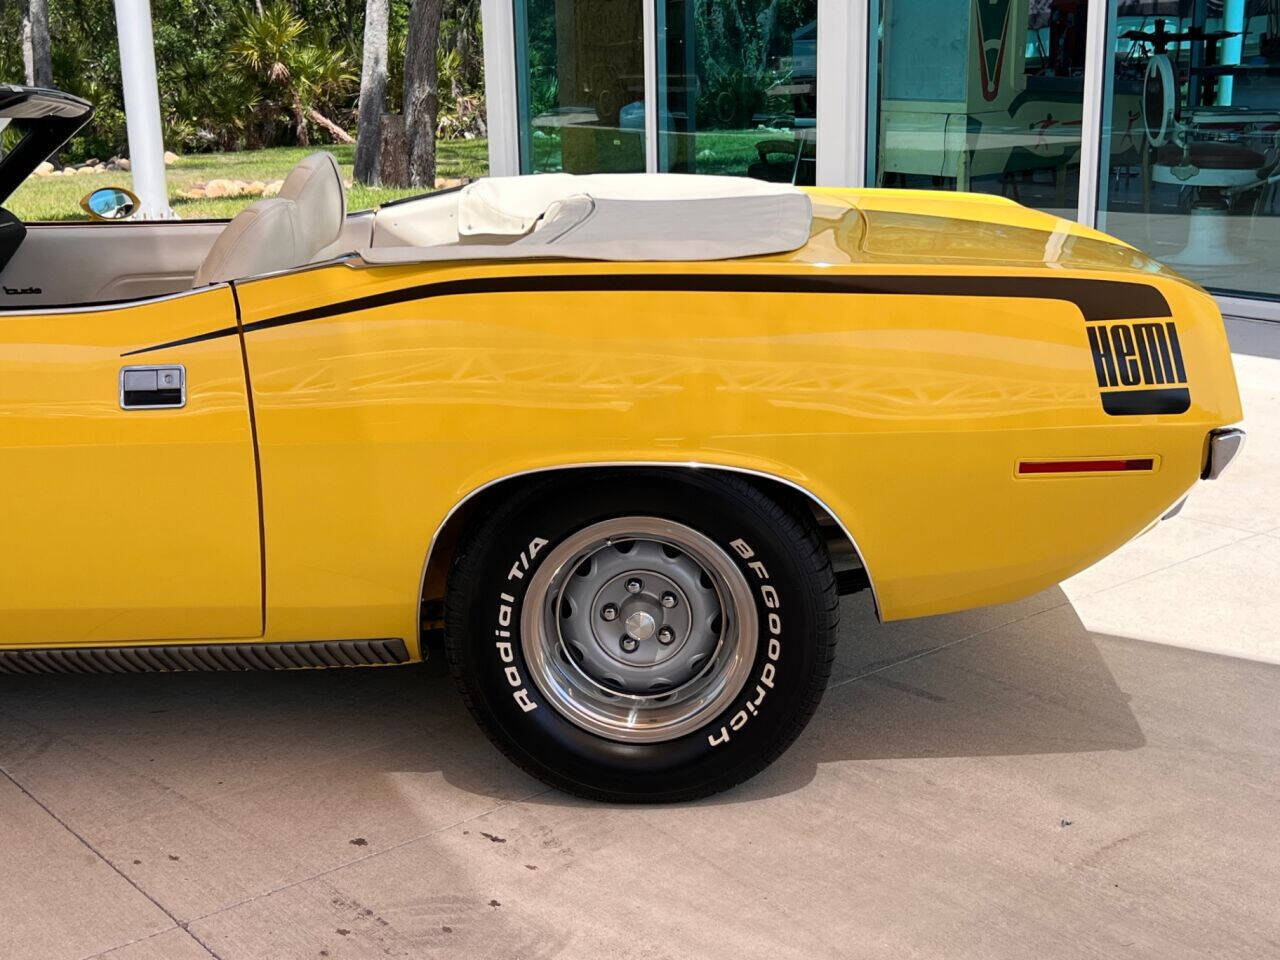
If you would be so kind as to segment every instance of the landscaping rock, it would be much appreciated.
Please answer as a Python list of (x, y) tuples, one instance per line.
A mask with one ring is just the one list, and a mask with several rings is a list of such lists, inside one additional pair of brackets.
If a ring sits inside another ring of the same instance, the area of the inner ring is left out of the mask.
[(47, 176), (56, 172), (53, 164), (47, 161), (43, 161), (37, 165), (34, 171), (35, 175), (40, 176)]
[(218, 178), (206, 182), (197, 181), (179, 195), (189, 199), (249, 196), (256, 197), (273, 195), (273, 191), (278, 192), (283, 181), (274, 181), (269, 184), (259, 180), (250, 182), (236, 179)]
[(177, 162), (178, 156), (170, 151), (165, 151), (163, 155), (163, 161), (166, 166), (169, 166)]
[(122, 157), (117, 160), (116, 162), (118, 169), (127, 171), (130, 170), (130, 159)]

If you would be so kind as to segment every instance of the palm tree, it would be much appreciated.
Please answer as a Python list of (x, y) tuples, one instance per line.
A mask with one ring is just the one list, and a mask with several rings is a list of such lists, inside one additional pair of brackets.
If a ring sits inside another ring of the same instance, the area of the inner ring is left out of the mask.
[[(236, 38), (228, 49), (231, 55), (270, 88), (282, 89), (289, 94), (290, 80), (289, 62), (306, 27), (305, 22), (294, 14), (284, 2), (270, 4), (261, 14), (246, 12), (241, 16)], [(294, 109), (295, 136), (299, 145), (305, 145), (309, 142), (304, 115)], [(293, 107), (293, 96), (287, 97)]]
[(462, 96), (475, 96), (483, 83), (483, 63), (482, 32), (479, 0), (451, 0), (451, 5), (446, 10), (445, 18), (451, 38), (447, 45), (459, 55), (458, 69), (452, 76), (453, 95), (455, 99)]
[(374, 185), (379, 182), (379, 164), (381, 119), (386, 107), (389, 0), (366, 0), (362, 65), (358, 112), (358, 130), (354, 177), (357, 182)]
[(304, 40), (308, 25), (280, 0), (266, 7), (261, 14), (247, 12), (242, 16), (237, 35), (230, 48), (231, 55), (265, 83), (268, 89), (278, 93), (278, 101), (292, 116), (296, 143), (302, 147), (310, 144), (308, 120), (314, 121), (341, 142), (353, 142), (347, 132), (321, 113), (319, 109), (329, 97), (339, 95), (356, 80), (342, 51), (332, 49), (323, 37), (312, 43)]
[(344, 129), (324, 115), (320, 110), (331, 98), (345, 94), (356, 82), (356, 78), (344, 53), (321, 39), (317, 42), (304, 45), (298, 48), (290, 63), (292, 82), (291, 106), (295, 114), (300, 110), (303, 115), (323, 128), (338, 142), (353, 144), (353, 138)]

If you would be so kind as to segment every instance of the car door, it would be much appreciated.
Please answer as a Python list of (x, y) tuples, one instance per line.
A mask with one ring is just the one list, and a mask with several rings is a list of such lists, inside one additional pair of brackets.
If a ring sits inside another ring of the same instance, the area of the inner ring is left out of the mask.
[[(24, 241), (0, 271), (0, 303), (4, 308), (39, 309), (66, 304), (138, 299), (191, 288), (194, 273), (223, 229), (227, 221), (128, 221), (116, 222), (26, 223)], [(66, 270), (67, 263), (76, 263), (76, 270)]]
[(114, 306), (0, 314), (0, 634), (0, 645), (31, 647), (254, 637), (261, 635), (263, 610), (259, 492), (245, 368), (232, 289), (224, 284), (184, 294)]
[[(223, 220), (182, 221), (65, 222), (25, 224), (25, 237), (11, 259), (0, 268), (0, 309), (39, 309), (64, 304), (138, 299), (191, 288), (193, 276), (228, 222)], [(316, 259), (368, 246), (375, 216), (372, 212), (349, 215), (341, 237)], [(66, 270), (67, 263), (77, 264), (75, 270)]]

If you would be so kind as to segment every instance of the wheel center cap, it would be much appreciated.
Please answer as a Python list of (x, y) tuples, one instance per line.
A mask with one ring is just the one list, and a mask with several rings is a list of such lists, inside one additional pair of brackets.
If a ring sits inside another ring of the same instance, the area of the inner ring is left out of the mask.
[(637, 641), (644, 641), (650, 639), (654, 634), (657, 628), (656, 620), (648, 611), (638, 610), (629, 615), (625, 621), (625, 631), (628, 636)]

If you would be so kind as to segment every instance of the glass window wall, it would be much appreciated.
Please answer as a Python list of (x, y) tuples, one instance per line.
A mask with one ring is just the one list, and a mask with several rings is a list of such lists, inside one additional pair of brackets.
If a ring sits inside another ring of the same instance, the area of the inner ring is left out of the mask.
[(1246, 296), (1280, 297), (1278, 189), (1280, 185), (1280, 4), (1272, 0), (1110, 0), (1107, 94), (1105, 98), (1098, 219), (1099, 228), (1124, 239), (1215, 291)]
[(1077, 212), (1088, 0), (882, 0), (873, 7), (872, 68), (869, 79), (868, 182), (878, 186), (967, 190), (1005, 195), (1026, 205), (1074, 218)]
[(815, 177), (817, 0), (658, 0), (659, 170), (677, 172), (747, 176), (773, 181), (813, 185)]
[(641, 172), (645, 170), (643, 0), (516, 0), (515, 13), (521, 172)]
[[(1069, 218), (1094, 214), (1078, 210), (1081, 152), (1083, 127), (1089, 5), (1105, 5), (1105, 30), (1090, 87), (1101, 95), (1096, 220), (1101, 229), (1127, 240), (1222, 295), (1280, 298), (1280, 0), (870, 0), (870, 35), (832, 39), (831, 50), (868, 45), (867, 126), (866, 182), (875, 186), (985, 191)], [(520, 167), (525, 172), (640, 172), (651, 162), (661, 171), (745, 176), (812, 185), (817, 169), (818, 0), (513, 0), (516, 45)], [(851, 140), (836, 110), (831, 143)], [(646, 64), (646, 2), (656, 28)], [(646, 152), (646, 109), (658, 142)], [(657, 97), (646, 106), (646, 68)], [(839, 62), (825, 75), (843, 77)]]

